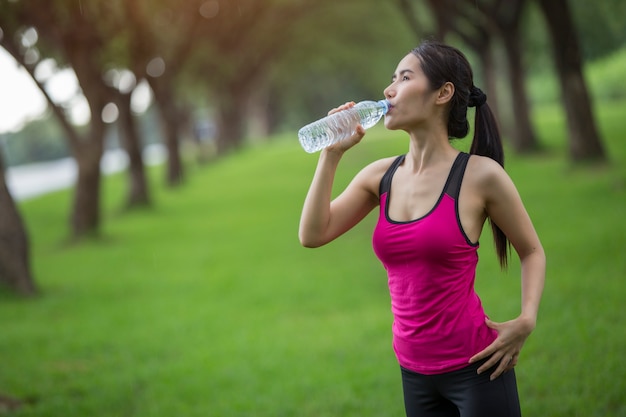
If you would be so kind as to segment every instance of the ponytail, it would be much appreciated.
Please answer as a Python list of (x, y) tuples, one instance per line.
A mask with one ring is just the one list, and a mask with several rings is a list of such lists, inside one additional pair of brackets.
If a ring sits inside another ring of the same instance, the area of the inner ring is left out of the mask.
[[(486, 102), (487, 97), (479, 88), (472, 86), (470, 92), (468, 107), (476, 107), (475, 116), (474, 135), (469, 153), (488, 157), (494, 160), (504, 167), (504, 151), (497, 124), (492, 112)], [(501, 268), (506, 269), (508, 265), (508, 261), (510, 250), (510, 243), (502, 230), (493, 222), (489, 219), (494, 239), (494, 243)]]

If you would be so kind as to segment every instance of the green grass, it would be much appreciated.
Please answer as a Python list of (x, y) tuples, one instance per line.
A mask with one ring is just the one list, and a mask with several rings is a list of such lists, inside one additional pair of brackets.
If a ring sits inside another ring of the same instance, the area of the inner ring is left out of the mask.
[[(17, 417), (222, 416), (403, 416), (399, 371), (390, 344), (391, 317), (385, 275), (370, 246), (374, 215), (337, 241), (317, 250), (303, 249), (297, 242), (297, 227), (301, 206), (318, 157), (304, 153), (291, 137), (266, 146), (249, 149), (204, 167), (193, 167), (185, 186), (175, 191), (162, 188), (160, 170), (151, 171), (156, 208), (120, 214), (125, 188), (124, 177), (110, 177), (105, 181), (103, 239), (69, 247), (65, 242), (70, 193), (58, 192), (20, 205), (32, 238), (34, 274), (43, 294), (34, 300), (22, 300), (0, 291), (0, 393), (28, 400), (28, 404), (12, 414)], [(546, 249), (548, 260), (547, 284), (537, 329), (525, 346), (517, 372), (523, 410), (527, 416), (625, 416), (626, 367), (622, 301), (626, 295), (626, 223), (624, 217), (626, 194), (626, 147), (624, 142), (626, 103), (599, 106), (601, 126), (612, 160), (611, 166), (574, 168), (567, 163), (562, 114), (548, 104), (537, 110), (537, 127), (550, 152), (532, 157), (509, 157), (508, 169), (519, 188)], [(489, 314), (496, 320), (507, 320), (519, 312), (519, 275), (516, 261), (507, 274), (500, 273), (487, 232), (483, 238), (477, 286)], [(370, 160), (406, 151), (406, 139), (375, 127), (361, 146), (345, 157), (337, 179), (339, 188)]]

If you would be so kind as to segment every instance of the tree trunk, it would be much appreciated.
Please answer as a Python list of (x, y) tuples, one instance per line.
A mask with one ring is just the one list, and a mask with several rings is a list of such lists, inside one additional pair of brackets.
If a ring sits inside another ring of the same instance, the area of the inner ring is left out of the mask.
[(490, 40), (486, 40), (485, 43), (476, 48), (481, 64), (480, 70), (482, 75), (481, 75), (484, 85), (483, 87), (479, 86), (479, 88), (484, 88), (485, 93), (487, 94), (489, 106), (495, 118), (501, 126), (499, 107), (499, 99), (497, 93), (498, 89), (497, 87), (496, 68)]
[(606, 160), (606, 154), (597, 129), (591, 106), (591, 100), (583, 77), (580, 50), (578, 39), (567, 2), (563, 0), (538, 0), (545, 17), (552, 41), (553, 47), (553, 56), (561, 87), (561, 96), (566, 113), (569, 136), (569, 151), (571, 159), (575, 161)]
[(166, 146), (168, 153), (168, 160), (167, 181), (168, 185), (173, 186), (181, 184), (184, 178), (183, 166), (180, 152), (179, 141), (179, 125), (178, 116), (175, 107), (170, 103), (165, 104), (161, 102), (160, 108), (164, 125)]
[(165, 144), (168, 154), (166, 183), (170, 186), (176, 186), (182, 183), (184, 175), (179, 146), (180, 118), (179, 112), (174, 100), (174, 95), (168, 85), (172, 85), (172, 80), (164, 80), (148, 77), (148, 81), (153, 91), (160, 116)]
[(145, 206), (150, 205), (149, 191), (145, 173), (140, 137), (132, 111), (131, 106), (131, 94), (127, 94), (119, 93), (117, 97), (120, 113), (119, 122), (121, 140), (129, 158), (129, 187), (126, 205), (129, 207)]
[(218, 119), (217, 123), (218, 127), (217, 141), (217, 152), (221, 155), (238, 148), (242, 144), (245, 130), (245, 112), (246, 106), (239, 92), (234, 92), (234, 90), (228, 90), (229, 94), (224, 93), (219, 96), (224, 98), (219, 101)]
[(520, 45), (519, 30), (512, 28), (508, 31), (503, 31), (503, 37), (507, 60), (507, 66), (511, 87), (514, 124), (514, 129), (512, 138), (512, 144), (517, 153), (526, 153), (536, 151), (539, 147), (535, 133), (530, 119), (529, 102), (525, 87), (525, 75), (521, 58), (522, 52)]
[(261, 140), (268, 137), (270, 134), (271, 119), (270, 121), (270, 102), (269, 92), (267, 86), (260, 85), (252, 89), (246, 108), (248, 117), (247, 136), (256, 140)]
[[(76, 149), (75, 159), (77, 163), (78, 171), (71, 217), (71, 225), (74, 239), (79, 239), (88, 236), (98, 236), (100, 229), (100, 199), (101, 177), (100, 162), (103, 151), (103, 147), (101, 143), (99, 147), (94, 143), (90, 143)], [(100, 134), (101, 139), (104, 134)]]
[(36, 294), (38, 291), (31, 275), (29, 253), (29, 242), (27, 233), (21, 217), (6, 184), (2, 156), (0, 155), (0, 268), (0, 282), (18, 294), (30, 296)]

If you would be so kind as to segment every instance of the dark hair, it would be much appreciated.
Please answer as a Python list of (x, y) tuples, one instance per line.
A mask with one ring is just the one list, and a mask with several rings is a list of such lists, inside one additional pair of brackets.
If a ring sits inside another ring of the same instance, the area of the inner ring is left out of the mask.
[[(454, 47), (435, 41), (425, 41), (411, 51), (421, 61), (421, 68), (429, 81), (430, 85), (433, 90), (440, 88), (447, 82), (452, 83), (456, 89), (449, 105), (449, 111), (447, 125), (449, 138), (464, 138), (469, 133), (469, 124), (467, 118), (467, 107), (476, 107), (475, 118), (474, 135), (469, 153), (488, 157), (496, 161), (504, 168), (504, 152), (498, 128), (494, 116), (486, 102), (487, 97), (480, 89), (474, 86), (472, 69), (465, 55)], [(507, 268), (510, 249), (510, 244), (506, 236), (498, 226), (489, 219), (500, 264), (503, 269)]]

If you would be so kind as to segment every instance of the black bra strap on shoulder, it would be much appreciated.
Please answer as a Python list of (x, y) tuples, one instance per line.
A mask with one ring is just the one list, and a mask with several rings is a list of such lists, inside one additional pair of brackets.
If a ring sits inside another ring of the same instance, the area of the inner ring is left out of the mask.
[(391, 181), (395, 172), (400, 164), (404, 161), (406, 155), (401, 155), (396, 158), (388, 169), (383, 176), (380, 183), (379, 188), (379, 198), (383, 193), (389, 192), (391, 185)]
[(462, 181), (464, 174), (470, 155), (461, 151), (457, 157), (452, 167), (448, 181), (445, 188), (444, 192), (456, 200), (459, 195)]

